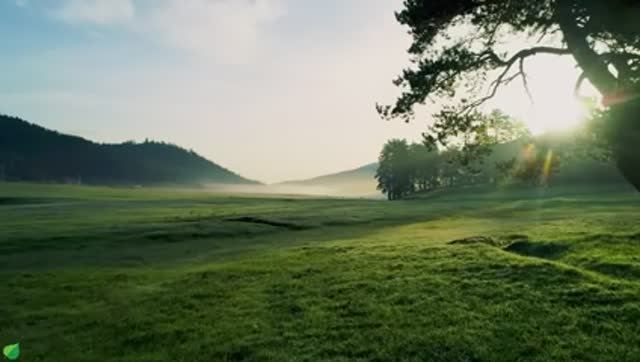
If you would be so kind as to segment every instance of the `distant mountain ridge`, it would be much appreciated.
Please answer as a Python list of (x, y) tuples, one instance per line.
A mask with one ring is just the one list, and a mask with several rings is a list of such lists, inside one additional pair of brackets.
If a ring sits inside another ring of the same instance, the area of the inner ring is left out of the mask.
[(311, 184), (331, 182), (338, 182), (342, 180), (349, 180), (358, 177), (374, 177), (378, 164), (379, 163), (375, 162), (353, 169), (339, 172), (326, 175), (319, 176), (308, 179), (287, 181), (278, 184)]
[(277, 184), (279, 186), (283, 186), (307, 188), (325, 189), (327, 193), (333, 195), (356, 196), (379, 196), (379, 192), (376, 190), (377, 182), (374, 177), (378, 166), (377, 162), (362, 166), (358, 168), (336, 173), (315, 177), (310, 179), (302, 180), (285, 181)]
[(141, 143), (127, 142), (119, 144), (100, 144), (75, 136), (62, 134), (28, 122), (19, 118), (0, 115), (0, 180), (15, 181), (66, 182), (109, 185), (114, 184), (133, 185), (222, 183), (227, 184), (259, 184), (259, 182), (249, 180), (204, 158), (196, 153), (168, 143), (148, 141)]

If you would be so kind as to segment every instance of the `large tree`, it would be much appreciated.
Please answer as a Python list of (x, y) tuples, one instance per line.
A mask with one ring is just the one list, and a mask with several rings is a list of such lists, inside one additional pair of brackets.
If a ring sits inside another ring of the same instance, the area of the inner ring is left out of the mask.
[[(408, 121), (414, 118), (414, 108), (436, 98), (447, 98), (452, 101), (434, 115), (435, 122), (424, 135), (427, 143), (442, 144), (453, 138), (467, 137), (478, 131), (477, 109), (496, 94), (500, 87), (518, 79), (527, 87), (526, 60), (544, 54), (573, 57), (583, 74), (576, 80), (576, 92), (587, 79), (603, 96), (605, 126), (602, 134), (620, 170), (628, 181), (640, 191), (640, 153), (636, 152), (640, 139), (640, 20), (640, 0), (405, 0), (403, 9), (395, 15), (400, 23), (409, 27), (413, 42), (409, 50), (414, 65), (404, 71), (394, 83), (402, 89), (402, 93), (395, 103), (389, 106), (378, 106), (378, 111), (386, 118), (398, 118)], [(530, 46), (505, 52), (502, 43), (519, 37), (526, 38)], [(454, 36), (464, 30), (470, 35), (461, 39)]]

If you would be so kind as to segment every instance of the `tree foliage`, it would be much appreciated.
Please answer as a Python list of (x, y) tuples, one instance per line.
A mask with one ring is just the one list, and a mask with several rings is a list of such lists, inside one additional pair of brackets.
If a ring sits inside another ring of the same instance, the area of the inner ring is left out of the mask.
[[(586, 79), (602, 94), (609, 126), (605, 137), (621, 171), (636, 187), (640, 189), (640, 156), (632, 151), (640, 140), (640, 123), (637, 119), (639, 111), (640, 55), (640, 1), (633, 0), (405, 0), (403, 9), (396, 14), (397, 20), (408, 27), (413, 40), (409, 51), (413, 65), (405, 70), (394, 82), (403, 92), (393, 105), (377, 106), (379, 113), (388, 120), (397, 118), (408, 121), (414, 118), (416, 106), (443, 99), (451, 99), (450, 103), (434, 115), (435, 122), (425, 133), (426, 142), (445, 144), (452, 138), (473, 134), (478, 125), (486, 121), (477, 110), (497, 93), (499, 88), (519, 79), (528, 93), (527, 59), (543, 54), (573, 57), (583, 73), (576, 81), (577, 94)], [(532, 46), (505, 52), (501, 44), (515, 38), (526, 39)], [(464, 29), (466, 36), (455, 38)]]

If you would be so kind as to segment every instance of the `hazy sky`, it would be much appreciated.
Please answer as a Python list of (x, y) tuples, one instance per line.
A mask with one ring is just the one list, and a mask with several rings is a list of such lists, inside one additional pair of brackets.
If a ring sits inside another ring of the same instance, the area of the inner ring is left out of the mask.
[[(49, 128), (103, 142), (152, 139), (173, 142), (198, 153), (249, 178), (269, 182), (310, 177), (351, 168), (374, 161), (384, 141), (398, 136), (418, 141), (429, 120), (406, 123), (381, 121), (374, 110), (375, 101), (388, 102), (398, 93), (391, 81), (407, 63), (406, 51), (410, 40), (405, 30), (396, 23), (392, 12), (401, 8), (402, 0), (0, 0), (0, 42), (3, 54), (0, 60), (0, 113), (18, 116)], [(536, 106), (532, 107), (521, 89), (514, 86), (502, 92), (495, 104), (524, 119), (537, 130), (555, 127), (571, 93), (576, 74), (571, 61), (547, 56), (530, 64)]]

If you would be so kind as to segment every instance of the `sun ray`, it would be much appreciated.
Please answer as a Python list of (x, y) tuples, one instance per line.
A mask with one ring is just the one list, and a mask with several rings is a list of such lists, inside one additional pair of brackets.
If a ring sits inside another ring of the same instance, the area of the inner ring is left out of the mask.
[(554, 156), (553, 150), (549, 150), (547, 153), (544, 164), (543, 168), (542, 177), (542, 184), (546, 184), (551, 174), (553, 164)]

